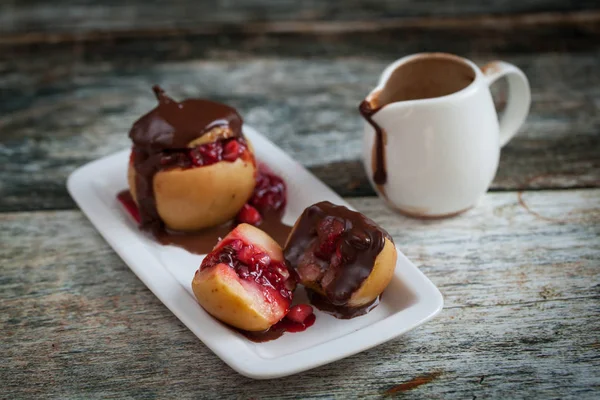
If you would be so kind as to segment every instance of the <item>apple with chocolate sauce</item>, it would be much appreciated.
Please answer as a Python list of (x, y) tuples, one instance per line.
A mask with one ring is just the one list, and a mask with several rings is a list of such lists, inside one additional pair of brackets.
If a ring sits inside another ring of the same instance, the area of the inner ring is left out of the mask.
[(284, 257), (296, 271), (300, 281), (306, 288), (312, 303), (318, 308), (339, 318), (346, 319), (365, 314), (378, 304), (379, 297), (392, 279), (397, 259), (397, 252), (391, 236), (374, 222), (360, 213), (325, 201), (313, 205), (307, 208), (296, 222), (289, 237), (284, 250)]
[(257, 164), (251, 144), (244, 136), (242, 130), (242, 118), (235, 109), (227, 105), (203, 99), (189, 99), (179, 102), (168, 97), (160, 87), (154, 85), (153, 89), (158, 101), (158, 106), (135, 122), (129, 133), (133, 145), (128, 168), (128, 179), (129, 191), (118, 193), (118, 199), (139, 224), (140, 228), (153, 234), (159, 243), (180, 246), (193, 253), (204, 254), (210, 252), (219, 238), (224, 236), (240, 223), (248, 223), (260, 227), (283, 245), (292, 227), (281, 222), (286, 202), (286, 184), (265, 166)]
[(140, 211), (141, 228), (151, 230), (159, 230), (164, 227), (179, 231), (194, 231), (218, 225), (234, 218), (253, 193), (257, 169), (252, 150), (242, 133), (242, 119), (235, 109), (226, 105), (203, 99), (193, 99), (177, 102), (167, 96), (159, 87), (155, 85), (154, 90), (159, 102), (158, 106), (135, 122), (129, 134), (134, 144), (128, 174), (130, 192)]

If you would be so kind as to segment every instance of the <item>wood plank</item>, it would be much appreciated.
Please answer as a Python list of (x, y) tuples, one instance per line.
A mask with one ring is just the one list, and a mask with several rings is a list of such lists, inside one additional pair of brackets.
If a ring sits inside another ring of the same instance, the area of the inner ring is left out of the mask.
[(443, 49), (469, 57), (481, 64), (493, 59), (504, 59), (521, 67), (530, 78), (533, 95), (531, 114), (521, 132), (503, 150), (500, 167), (491, 190), (539, 189), (597, 187), (600, 183), (599, 88), (597, 69), (600, 65), (599, 24), (583, 25), (579, 28), (516, 30), (513, 34), (520, 42), (507, 40), (506, 33), (489, 30), (404, 30), (375, 34), (313, 36), (309, 35), (196, 37), (179, 39), (118, 41), (73, 45), (8, 47), (0, 56), (0, 165), (0, 211), (73, 208), (73, 204), (63, 185), (70, 171), (86, 162), (128, 146), (126, 135), (132, 121), (155, 105), (149, 87), (159, 82), (176, 97), (203, 96), (229, 103), (239, 108), (248, 123), (255, 126), (339, 193), (348, 196), (374, 195), (359, 161), (362, 123), (356, 109), (358, 103), (374, 84), (383, 68), (395, 58), (418, 51)]
[[(181, 0), (160, 6), (153, 2), (105, 0), (101, 3), (86, 1), (61, 0), (50, 3), (39, 0), (27, 0), (4, 3), (0, 9), (0, 34), (19, 33), (58, 33), (83, 34), (91, 32), (163, 30), (167, 29), (190, 30), (230, 31), (242, 29), (248, 22), (285, 22), (292, 21), (302, 24), (318, 21), (369, 21), (385, 19), (400, 19), (436, 17), (446, 18), (496, 14), (505, 15), (526, 13), (554, 12), (559, 13), (584, 10), (596, 10), (600, 8), (597, 2), (592, 0), (582, 0), (575, 2), (566, 2), (558, 0), (497, 0), (485, 2), (474, 0), (462, 1), (460, 5), (442, 0), (424, 2), (416, 0), (380, 0), (375, 3), (367, 0), (355, 0), (345, 1), (342, 7), (338, 2), (313, 0), (300, 2), (269, 0), (248, 0), (233, 2), (213, 0), (201, 4), (190, 0)], [(265, 24), (264, 29), (271, 32), (274, 24)]]
[(444, 311), (430, 323), (396, 340), (344, 360), (290, 378), (273, 381), (254, 381), (238, 376), (207, 349), (138, 280), (77, 211), (0, 214), (0, 263), (3, 267), (1, 312), (2, 330), (0, 354), (5, 364), (0, 373), (5, 396), (9, 398), (35, 397), (196, 397), (245, 398), (346, 397), (374, 398), (395, 391), (407, 398), (457, 398), (558, 397), (596, 398), (600, 392), (599, 345), (596, 332), (600, 329), (598, 263), (600, 259), (600, 189), (538, 192), (488, 194), (480, 206), (459, 217), (437, 221), (410, 220), (386, 210), (377, 198), (349, 199), (354, 206), (385, 226), (403, 250), (443, 292), (446, 302)]
[(390, 18), (370, 20), (332, 21), (293, 21), (247, 22), (235, 25), (219, 23), (197, 25), (191, 28), (171, 27), (138, 29), (107, 30), (79, 32), (44, 32), (30, 31), (0, 35), (0, 45), (32, 45), (64, 43), (85, 43), (110, 40), (155, 38), (196, 36), (249, 35), (290, 34), (318, 34), (322, 35), (368, 33), (403, 29), (424, 29), (437, 30), (441, 29), (462, 30), (477, 29), (510, 32), (514, 29), (533, 28), (553, 28), (594, 24), (600, 22), (600, 12), (592, 10), (562, 13), (553, 12), (495, 15), (482, 15), (454, 17), (426, 17)]

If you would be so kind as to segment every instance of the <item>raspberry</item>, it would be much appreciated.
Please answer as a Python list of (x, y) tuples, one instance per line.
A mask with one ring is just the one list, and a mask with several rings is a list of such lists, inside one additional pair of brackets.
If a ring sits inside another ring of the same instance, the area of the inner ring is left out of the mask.
[(245, 204), (237, 215), (236, 220), (240, 223), (247, 223), (255, 226), (259, 225), (262, 221), (262, 217), (256, 208), (248, 204)]
[(303, 325), (307, 318), (313, 314), (313, 309), (310, 305), (304, 304), (300, 304), (292, 307), (287, 314), (286, 318), (292, 321)]

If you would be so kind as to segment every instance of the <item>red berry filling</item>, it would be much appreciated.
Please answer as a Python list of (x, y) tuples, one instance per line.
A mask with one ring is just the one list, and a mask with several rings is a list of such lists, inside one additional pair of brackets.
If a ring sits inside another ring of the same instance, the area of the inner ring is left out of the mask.
[[(258, 227), (265, 219), (264, 215), (270, 212), (281, 213), (286, 206), (286, 185), (282, 178), (274, 174), (263, 165), (259, 165), (256, 180), (256, 185), (252, 196), (239, 212), (235, 219), (235, 223), (247, 223)], [(242, 155), (247, 149), (244, 139), (236, 138), (200, 146), (187, 152), (175, 152), (163, 153), (161, 163), (167, 168), (172, 166), (189, 167), (193, 164), (188, 155), (193, 154), (197, 157), (196, 161), (197, 165), (202, 159), (203, 165), (210, 165), (205, 162), (213, 162), (217, 160), (234, 161)], [(123, 203), (133, 217), (139, 222), (139, 217), (135, 203), (133, 206)], [(133, 162), (136, 150), (132, 150), (129, 163)]]
[(315, 255), (324, 260), (328, 260), (333, 254), (336, 249), (336, 245), (339, 238), (345, 231), (345, 225), (343, 221), (331, 216), (327, 216), (318, 223), (317, 230), (318, 241), (317, 247), (315, 250)]
[[(273, 289), (285, 299), (291, 302), (292, 296), (292, 290), (294, 285), (286, 264), (272, 259), (267, 253), (251, 244), (247, 244), (239, 239), (233, 239), (220, 246), (218, 250), (206, 256), (201, 265), (201, 270), (212, 267), (217, 264), (222, 263), (227, 265), (234, 269), (238, 276), (242, 279), (253, 281), (264, 287)], [(265, 297), (269, 300), (269, 295)]]
[[(244, 154), (248, 148), (244, 138), (238, 137), (225, 139), (200, 145), (194, 148), (186, 149), (171, 149), (163, 150), (160, 163), (164, 169), (172, 167), (188, 168), (206, 166), (222, 161), (234, 162)], [(132, 150), (130, 157), (130, 163), (132, 163), (135, 156), (135, 150)]]
[(253, 207), (247, 203), (242, 207), (235, 220), (239, 223), (247, 223), (256, 226), (260, 225), (263, 219), (260, 213)]
[(256, 180), (256, 185), (252, 196), (246, 205), (241, 209), (236, 218), (237, 223), (247, 223), (258, 227), (264, 219), (264, 215), (270, 212), (282, 212), (286, 204), (286, 188), (284, 180), (270, 171), (264, 166), (259, 164)]
[(305, 330), (316, 322), (316, 317), (311, 306), (306, 304), (298, 304), (300, 305), (293, 306), (282, 320), (275, 324), (270, 330), (283, 334), (283, 332), (300, 332)]
[(271, 210), (276, 211), (280, 211), (285, 207), (286, 201), (286, 187), (283, 179), (269, 171), (263, 166), (259, 166), (259, 168), (256, 180), (256, 185), (252, 196), (249, 203), (262, 213), (265, 213)]
[(139, 225), (140, 219), (139, 210), (130, 193), (127, 189), (124, 191), (120, 192), (117, 196), (118, 201), (121, 203), (126, 210)]
[(233, 162), (245, 151), (246, 147), (245, 143), (243, 144), (235, 140), (231, 140), (223, 145), (222, 158), (227, 161)]
[(333, 216), (326, 216), (317, 223), (316, 229), (316, 236), (310, 243), (298, 261), (297, 272), (302, 280), (320, 283), (324, 288), (333, 280), (342, 261), (342, 247), (345, 242), (340, 239), (346, 230), (345, 222)]
[(313, 309), (310, 305), (306, 304), (298, 304), (300, 305), (293, 306), (286, 315), (286, 318), (292, 321), (300, 324), (304, 324), (307, 319), (313, 314)]

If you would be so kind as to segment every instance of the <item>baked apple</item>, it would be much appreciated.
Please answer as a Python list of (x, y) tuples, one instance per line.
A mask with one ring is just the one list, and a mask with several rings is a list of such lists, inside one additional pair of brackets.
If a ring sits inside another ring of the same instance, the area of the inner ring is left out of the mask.
[(202, 99), (189, 99), (178, 103), (169, 97), (157, 85), (154, 89), (159, 105), (134, 123), (129, 135), (133, 142), (133, 147), (128, 170), (128, 180), (130, 192), (139, 209), (142, 227), (150, 230), (164, 227), (179, 231), (195, 231), (224, 223), (234, 218), (253, 193), (257, 168), (251, 146), (242, 133), (242, 119), (235, 109), (226, 105)]
[(290, 307), (297, 279), (291, 275), (284, 259), (281, 247), (269, 236), (258, 228), (248, 224), (240, 224), (216, 245), (212, 252), (205, 257), (192, 282), (192, 289), (200, 305), (214, 317), (234, 327), (247, 331), (265, 331), (284, 318)]
[(374, 222), (360, 213), (326, 202), (320, 202), (307, 208), (296, 222), (286, 244), (284, 252), (285, 258), (296, 271), (300, 282), (309, 290), (313, 304), (325, 311), (334, 311), (335, 316), (349, 318), (363, 314), (367, 311), (367, 307), (377, 301), (380, 295), (392, 279), (396, 263), (397, 253), (391, 236)]

